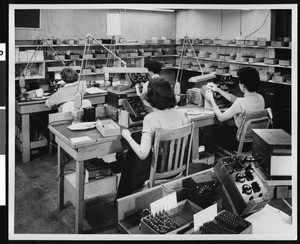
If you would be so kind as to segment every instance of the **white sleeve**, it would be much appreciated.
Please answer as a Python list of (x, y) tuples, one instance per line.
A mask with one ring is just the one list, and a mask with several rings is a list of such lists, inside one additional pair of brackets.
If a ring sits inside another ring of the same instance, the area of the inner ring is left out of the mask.
[(133, 150), (138, 156), (142, 160), (148, 157), (151, 148), (151, 144), (152, 140), (151, 135), (152, 134), (145, 132), (142, 133), (141, 143), (140, 145), (137, 143), (131, 138), (128, 142)]

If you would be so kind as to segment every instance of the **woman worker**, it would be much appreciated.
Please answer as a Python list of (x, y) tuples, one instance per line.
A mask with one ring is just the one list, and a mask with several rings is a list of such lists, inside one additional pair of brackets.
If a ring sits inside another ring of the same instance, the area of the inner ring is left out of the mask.
[(64, 104), (65, 102), (74, 100), (74, 98), (77, 92), (77, 81), (79, 77), (78, 73), (70, 67), (65, 67), (61, 72), (61, 77), (62, 81), (59, 81), (58, 84), (61, 87), (46, 100), (45, 105), (51, 108), (55, 106), (59, 106), (58, 110), (61, 112), (61, 107), (60, 105)]
[[(241, 125), (242, 119), (243, 114), (247, 112), (257, 111), (265, 109), (265, 103), (264, 99), (261, 95), (257, 93), (259, 87), (260, 81), (259, 75), (258, 71), (254, 68), (250, 67), (244, 67), (237, 71), (237, 75), (239, 80), (239, 86), (240, 90), (244, 93), (244, 97), (237, 97), (224, 91), (219, 88), (214, 84), (208, 84), (207, 86), (210, 90), (207, 91), (206, 95), (206, 99), (210, 101), (212, 105), (213, 109), (218, 120), (222, 122), (233, 118), (236, 126), (229, 126), (223, 125), (218, 128), (217, 134), (217, 143), (231, 150), (235, 150), (238, 146), (238, 142), (236, 139), (236, 133), (238, 129)], [(224, 112), (221, 111), (215, 102), (212, 91), (218, 92), (226, 99), (232, 103), (231, 107)], [(244, 143), (244, 150), (251, 150), (251, 143)]]
[(126, 154), (118, 190), (116, 198), (120, 198), (133, 193), (137, 189), (143, 186), (144, 182), (149, 179), (150, 168), (151, 164), (151, 147), (154, 137), (154, 133), (156, 129), (166, 129), (180, 127), (189, 123), (189, 120), (183, 112), (175, 108), (176, 102), (174, 92), (169, 82), (164, 80), (161, 78), (157, 78), (149, 83), (147, 96), (147, 100), (152, 107), (156, 108), (154, 111), (146, 115), (143, 121), (143, 125), (141, 141), (140, 143), (136, 142), (131, 136), (130, 131), (126, 129), (122, 130), (122, 135), (127, 141), (131, 147)]
[[(149, 81), (142, 84), (142, 93), (140, 90), (140, 84), (136, 84), (135, 86), (136, 90), (138, 96), (140, 96), (142, 100), (147, 100), (147, 95), (149, 82), (154, 81), (162, 77), (159, 75), (161, 71), (161, 65), (158, 61), (152, 60), (151, 60), (145, 64), (145, 66), (148, 70), (149, 72), (150, 80)], [(180, 94), (180, 85), (177, 81), (174, 86), (174, 92), (176, 100), (176, 103), (179, 102), (180, 98), (177, 94)], [(144, 104), (148, 105), (147, 103)]]

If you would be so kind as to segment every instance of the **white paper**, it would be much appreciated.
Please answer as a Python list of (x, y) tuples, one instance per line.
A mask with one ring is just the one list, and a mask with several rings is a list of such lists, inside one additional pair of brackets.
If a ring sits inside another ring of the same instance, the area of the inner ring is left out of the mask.
[(246, 218), (246, 220), (252, 223), (252, 233), (255, 234), (270, 234), (274, 235), (291, 234), (293, 233), (293, 228), (291, 220), (291, 217), (286, 214), (283, 212), (267, 204), (263, 209), (256, 212)]
[(150, 204), (150, 208), (151, 214), (153, 214), (158, 213), (158, 212), (163, 210), (168, 211), (173, 208), (177, 207), (177, 199), (176, 192), (174, 192), (170, 194)]
[(107, 14), (107, 34), (108, 36), (112, 36), (121, 35), (120, 15), (119, 13), (118, 13), (114, 14)]
[(212, 114), (213, 116), (214, 112), (213, 110), (206, 110), (202, 113), (208, 114)]
[(70, 138), (71, 142), (74, 144), (87, 141), (91, 140), (93, 139), (88, 136), (81, 136), (83, 137), (78, 137)]
[(103, 93), (108, 93), (104, 90), (96, 87), (90, 87), (92, 88), (87, 88), (86, 91), (86, 93), (92, 94)]
[(193, 215), (194, 225), (194, 231), (195, 231), (199, 230), (200, 226), (201, 226), (205, 223), (214, 220), (218, 213), (217, 212), (217, 203), (214, 203), (216, 204), (210, 206), (199, 212)]

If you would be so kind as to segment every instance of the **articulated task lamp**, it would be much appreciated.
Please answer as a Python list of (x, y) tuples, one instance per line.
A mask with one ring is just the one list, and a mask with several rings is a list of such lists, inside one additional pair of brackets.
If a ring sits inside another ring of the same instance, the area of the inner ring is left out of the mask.
[[(120, 63), (118, 67), (104, 67), (103, 66), (102, 71), (104, 74), (105, 80), (107, 80), (109, 75), (109, 73), (148, 73), (148, 69), (147, 69), (143, 67), (127, 67), (127, 63), (110, 50), (98, 40), (96, 38), (89, 34), (87, 34), (86, 38), (86, 42), (84, 47), (83, 56), (81, 64), (81, 67), (78, 81), (77, 92), (74, 99), (74, 105), (76, 110), (80, 110), (82, 106), (82, 102), (85, 91), (85, 86), (86, 88), (85, 81), (81, 80), (82, 72), (83, 74), (83, 69), (84, 61), (86, 60), (85, 56), (86, 50), (88, 43), (90, 43), (90, 39), (94, 40), (96, 42), (103, 48), (116, 58), (119, 62)], [(86, 64), (85, 67), (86, 69)]]
[[(202, 67), (195, 52), (193, 45), (189, 36), (186, 33), (186, 36), (184, 38), (183, 44), (180, 57), (179, 65), (179, 69), (177, 73), (176, 81), (179, 85), (182, 77), (182, 71), (181, 71), (183, 59), (186, 52), (187, 45), (189, 44), (193, 52), (193, 53), (201, 72), (201, 75), (192, 77), (189, 80), (189, 82), (193, 82), (195, 83), (212, 79), (216, 77), (217, 76), (213, 73), (204, 74), (203, 68)], [(178, 80), (179, 74), (180, 70), (181, 72), (180, 80)]]
[(31, 68), (33, 64), (37, 57), (38, 53), (38, 52), (41, 48), (42, 45), (43, 47), (43, 43), (46, 43), (50, 48), (54, 54), (54, 55), (58, 57), (58, 58), (62, 63), (64, 67), (65, 65), (64, 61), (60, 59), (60, 58), (51, 45), (47, 40), (43, 37), (39, 43), (36, 49), (28, 62), (22, 72), (19, 77), (20, 96), (20, 101), (25, 100), (26, 92), (26, 83), (25, 81), (26, 77), (30, 75), (31, 73)]

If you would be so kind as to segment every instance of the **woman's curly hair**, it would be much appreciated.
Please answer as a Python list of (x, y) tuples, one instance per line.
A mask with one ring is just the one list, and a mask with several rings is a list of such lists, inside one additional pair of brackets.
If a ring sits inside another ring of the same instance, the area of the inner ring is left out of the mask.
[(260, 84), (260, 80), (259, 73), (255, 68), (251, 67), (244, 67), (240, 69), (239, 69), (237, 73), (238, 79), (239, 77), (239, 82), (245, 86), (249, 92), (257, 92)]
[(151, 106), (160, 110), (168, 109), (170, 108), (174, 108), (176, 104), (176, 100), (173, 89), (172, 88), (169, 82), (161, 78), (157, 78), (159, 79), (151, 80), (149, 83), (148, 87), (147, 100), (150, 104)]
[(72, 83), (77, 81), (79, 76), (77, 72), (70, 67), (69, 67), (62, 69), (60, 76), (61, 74), (61, 79), (67, 83)]

